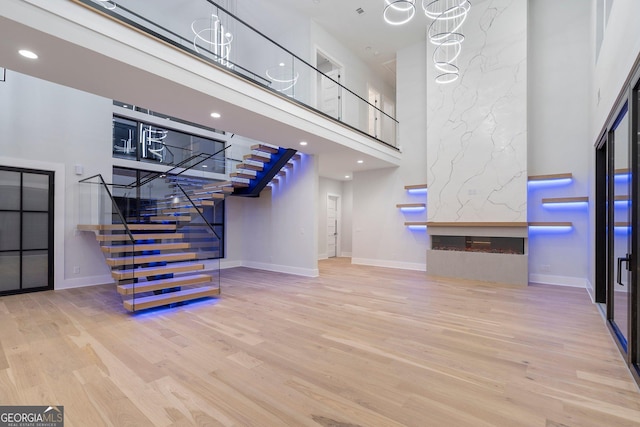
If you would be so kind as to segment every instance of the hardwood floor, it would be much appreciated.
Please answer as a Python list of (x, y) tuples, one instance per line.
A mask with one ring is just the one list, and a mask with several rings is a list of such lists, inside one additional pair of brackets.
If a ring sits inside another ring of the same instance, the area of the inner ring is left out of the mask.
[(595, 307), (583, 289), (535, 285), (520, 287), (437, 279), (418, 272), (349, 265), (348, 258), (320, 262), (320, 278), (308, 278), (241, 268), (222, 271), (222, 297), (175, 308), (132, 314), (125, 312), (114, 285), (4, 297), (0, 298), (0, 404), (41, 405), (64, 404), (66, 426), (320, 426), (327, 427), (386, 426), (581, 426), (640, 426), (640, 395)]

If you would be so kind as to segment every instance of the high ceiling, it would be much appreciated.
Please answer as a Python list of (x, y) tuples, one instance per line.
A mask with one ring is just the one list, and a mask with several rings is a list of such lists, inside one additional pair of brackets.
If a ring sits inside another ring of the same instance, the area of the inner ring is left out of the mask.
[[(402, 48), (418, 42), (426, 36), (426, 32), (429, 21), (422, 11), (421, 0), (416, 0), (416, 13), (412, 20), (402, 26), (393, 26), (384, 22), (383, 15), (386, 0), (268, 0), (279, 7), (293, 9), (315, 21), (375, 70), (383, 75), (388, 83), (395, 88), (395, 53)], [(358, 14), (358, 8), (365, 12)]]

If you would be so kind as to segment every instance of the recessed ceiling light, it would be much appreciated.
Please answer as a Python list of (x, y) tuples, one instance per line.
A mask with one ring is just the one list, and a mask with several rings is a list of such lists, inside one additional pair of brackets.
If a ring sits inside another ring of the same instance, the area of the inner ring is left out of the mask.
[(21, 56), (31, 59), (37, 59), (38, 57), (38, 55), (31, 51), (22, 49), (18, 51)]
[(202, 165), (202, 168), (206, 168), (209, 166), (206, 165)]
[(300, 144), (302, 146), (306, 146), (308, 143), (305, 141), (301, 141)]
[(284, 64), (286, 63), (283, 62), (279, 63), (280, 68), (281, 67), (284, 67), (286, 65)]
[(345, 179), (349, 179), (351, 177), (349, 175), (345, 175)]
[(216, 112), (212, 112), (214, 113), (211, 113), (211, 117), (214, 118), (220, 118), (221, 116), (221, 114)]
[(357, 163), (360, 164), (361, 164), (365, 162), (362, 160), (357, 160)]

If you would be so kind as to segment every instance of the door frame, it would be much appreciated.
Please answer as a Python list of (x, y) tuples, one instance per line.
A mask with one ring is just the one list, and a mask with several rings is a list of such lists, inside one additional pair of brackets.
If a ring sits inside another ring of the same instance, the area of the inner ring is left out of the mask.
[[(326, 205), (325, 214), (326, 226), (325, 230), (328, 231), (329, 224), (328, 219), (328, 202), (330, 198), (336, 198), (336, 231), (337, 235), (336, 242), (336, 257), (341, 257), (341, 236), (342, 218), (341, 199), (341, 195), (333, 193), (327, 193), (326, 200), (327, 201)], [(329, 243), (328, 238), (326, 244), (326, 250), (327, 256), (329, 259)]]
[[(322, 56), (332, 64), (334, 68), (339, 70), (339, 76), (338, 83), (344, 86), (345, 74), (345, 68), (343, 64), (321, 48), (316, 45), (315, 44), (314, 49), (315, 68), (319, 72), (317, 60), (318, 56)], [(339, 103), (338, 120), (339, 120), (344, 122), (345, 112), (345, 95), (340, 90), (339, 99), (340, 99)], [(317, 75), (313, 86), (315, 105), (319, 106), (319, 95), (320, 97), (319, 89), (321, 81), (319, 73)]]

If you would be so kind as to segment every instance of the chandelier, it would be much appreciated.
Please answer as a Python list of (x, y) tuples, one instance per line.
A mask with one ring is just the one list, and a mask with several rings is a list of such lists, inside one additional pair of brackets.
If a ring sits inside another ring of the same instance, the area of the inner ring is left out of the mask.
[(97, 3), (101, 5), (105, 8), (109, 10), (112, 10), (116, 8), (116, 4), (114, 1), (108, 0), (95, 0)]
[(471, 7), (470, 0), (422, 0), (422, 5), (426, 16), (432, 20), (428, 30), (428, 36), (430, 41), (435, 47), (432, 58), (435, 67), (439, 74), (435, 78), (436, 83), (451, 83), (459, 78), (459, 69), (457, 61), (462, 49), (462, 43), (465, 37), (460, 30), (466, 19)]
[(289, 96), (293, 96), (293, 89), (297, 82), (300, 75), (296, 70), (294, 73), (293, 67), (287, 67), (285, 63), (281, 62), (275, 67), (268, 68), (265, 72), (266, 75), (271, 82), (271, 87), (277, 91)]
[[(191, 25), (192, 32), (194, 33), (193, 45), (196, 52), (201, 53), (201, 48), (205, 49), (209, 52), (214, 54), (215, 61), (228, 68), (233, 68), (233, 64), (229, 61), (229, 57), (231, 49), (231, 44), (233, 40), (233, 36), (230, 32), (226, 31), (218, 15), (212, 14), (210, 18), (203, 18), (194, 20)], [(199, 46), (199, 43), (205, 46)]]
[(385, 0), (385, 7), (383, 13), (383, 18), (389, 25), (402, 25), (409, 22), (415, 14), (415, 0)]

